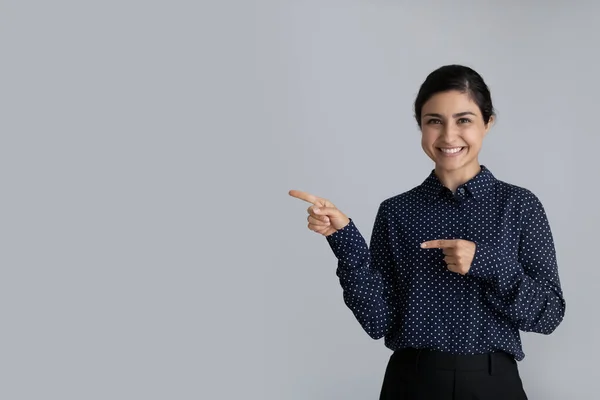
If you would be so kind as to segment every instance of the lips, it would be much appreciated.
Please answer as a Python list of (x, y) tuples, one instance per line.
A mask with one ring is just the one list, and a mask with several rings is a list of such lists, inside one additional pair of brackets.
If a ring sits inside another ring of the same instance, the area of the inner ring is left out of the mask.
[(451, 154), (456, 153), (462, 150), (464, 148), (462, 147), (454, 147), (452, 148), (440, 148), (441, 151), (447, 154)]
[(444, 156), (451, 157), (456, 156), (462, 153), (466, 146), (462, 146), (464, 147), (449, 147), (437, 148)]

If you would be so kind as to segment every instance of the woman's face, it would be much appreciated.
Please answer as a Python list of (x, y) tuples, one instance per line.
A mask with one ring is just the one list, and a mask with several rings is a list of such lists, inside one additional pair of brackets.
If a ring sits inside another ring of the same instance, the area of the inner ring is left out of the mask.
[(473, 102), (468, 94), (457, 91), (440, 92), (432, 97), (423, 105), (421, 116), (422, 146), (424, 151), (435, 163), (436, 169), (446, 172), (451, 172), (459, 170), (476, 170), (479, 166), (478, 156), (483, 139), (492, 125), (493, 117), (485, 124), (480, 110), (477, 104)]

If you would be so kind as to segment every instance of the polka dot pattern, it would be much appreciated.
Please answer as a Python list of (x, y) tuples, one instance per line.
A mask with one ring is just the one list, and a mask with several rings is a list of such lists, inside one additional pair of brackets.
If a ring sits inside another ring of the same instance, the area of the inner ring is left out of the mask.
[[(562, 322), (566, 306), (560, 283), (553, 239), (545, 211), (539, 199), (529, 190), (498, 180), (484, 165), (481, 171), (453, 193), (440, 182), (433, 171), (422, 184), (408, 191), (385, 200), (379, 206), (369, 247), (352, 219), (347, 226), (326, 238), (338, 261), (337, 275), (343, 290), (344, 300), (366, 332), (374, 339), (385, 338), (385, 345), (393, 350), (409, 347), (434, 349), (459, 354), (478, 354), (501, 350), (514, 355), (517, 360), (524, 359), (519, 330), (549, 334)], [(446, 268), (441, 249), (421, 249), (421, 242), (437, 239), (465, 239), (476, 243), (475, 255), (469, 272), (465, 275), (456, 274)]]

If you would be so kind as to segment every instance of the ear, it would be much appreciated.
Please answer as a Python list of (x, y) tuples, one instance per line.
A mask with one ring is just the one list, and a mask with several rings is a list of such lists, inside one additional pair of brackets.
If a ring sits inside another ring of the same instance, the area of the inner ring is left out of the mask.
[(487, 135), (487, 134), (493, 125), (494, 125), (495, 121), (495, 117), (496, 116), (492, 115), (489, 120), (487, 124), (485, 125), (484, 136)]

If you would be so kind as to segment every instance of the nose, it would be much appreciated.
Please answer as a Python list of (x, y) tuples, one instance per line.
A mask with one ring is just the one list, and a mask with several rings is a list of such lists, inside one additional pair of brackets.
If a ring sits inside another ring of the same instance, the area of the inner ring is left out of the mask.
[(441, 132), (441, 136), (447, 140), (449, 143), (453, 137), (459, 136), (458, 135), (458, 128), (456, 124), (452, 123), (447, 123), (449, 124), (445, 124)]

